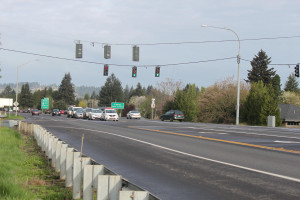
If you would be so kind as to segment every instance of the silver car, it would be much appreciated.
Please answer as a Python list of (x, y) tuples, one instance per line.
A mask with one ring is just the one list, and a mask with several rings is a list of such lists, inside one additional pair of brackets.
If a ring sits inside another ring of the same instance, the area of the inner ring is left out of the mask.
[(139, 111), (129, 111), (127, 114), (127, 119), (141, 119), (141, 115)]
[(85, 119), (89, 118), (89, 114), (92, 110), (92, 108), (85, 108), (83, 114), (83, 119)]
[(76, 108), (76, 111), (74, 115), (74, 118), (78, 119), (79, 118), (83, 118), (83, 112), (84, 112), (82, 108), (78, 108), (77, 110)]
[(89, 114), (88, 120), (89, 118), (89, 120), (100, 119), (102, 115), (102, 113), (103, 111), (99, 109), (92, 109), (92, 110)]

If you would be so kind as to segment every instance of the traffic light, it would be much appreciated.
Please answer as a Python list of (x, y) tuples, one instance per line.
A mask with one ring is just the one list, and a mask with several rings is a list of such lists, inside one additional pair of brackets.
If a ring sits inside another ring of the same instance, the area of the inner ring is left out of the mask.
[(132, 77), (134, 77), (134, 79), (137, 75), (137, 67), (135, 66), (133, 67), (132, 68)]
[(107, 45), (105, 45), (104, 48), (104, 58), (106, 59), (110, 59), (111, 57), (111, 46)]
[(78, 43), (76, 45), (76, 58), (82, 58), (82, 44)]
[(295, 68), (295, 76), (298, 77), (299, 77), (299, 64), (297, 64)]
[(103, 76), (108, 76), (108, 73), (109, 67), (106, 63), (104, 66)]
[(159, 77), (160, 75), (160, 67), (158, 65), (155, 69), (155, 77)]
[(132, 56), (132, 60), (135, 61), (139, 61), (139, 47), (135, 45), (136, 46), (133, 46)]

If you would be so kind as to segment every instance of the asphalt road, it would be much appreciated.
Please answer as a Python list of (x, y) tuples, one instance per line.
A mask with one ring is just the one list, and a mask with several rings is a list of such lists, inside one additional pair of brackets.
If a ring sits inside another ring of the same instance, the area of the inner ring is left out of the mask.
[(85, 137), (83, 153), (132, 182), (149, 191), (159, 198), (167, 200), (187, 200), (251, 199), (277, 200), (300, 199), (300, 129), (276, 128), (204, 124), (172, 122), (165, 122), (145, 120), (132, 120), (122, 119), (118, 122), (93, 121), (46, 115), (34, 116), (25, 113), (27, 121), (39, 124), (73, 147), (80, 149), (82, 133)]

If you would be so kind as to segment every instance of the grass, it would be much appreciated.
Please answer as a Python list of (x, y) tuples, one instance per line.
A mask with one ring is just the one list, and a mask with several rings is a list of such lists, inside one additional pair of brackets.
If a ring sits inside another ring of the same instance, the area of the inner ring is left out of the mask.
[(22, 135), (15, 130), (7, 128), (1, 127), (0, 132), (0, 200), (14, 200), (19, 199), (30, 200), (35, 199), (52, 200), (63, 199), (65, 200), (72, 199), (72, 191), (69, 189), (64, 187), (64, 181), (59, 180), (59, 174), (52, 169), (49, 162), (46, 158), (44, 154), (37, 145), (33, 137), (26, 135)]
[(15, 113), (10, 113), (10, 115), (7, 114), (5, 119), (8, 120), (24, 119), (24, 117), (20, 115), (17, 115), (16, 117)]

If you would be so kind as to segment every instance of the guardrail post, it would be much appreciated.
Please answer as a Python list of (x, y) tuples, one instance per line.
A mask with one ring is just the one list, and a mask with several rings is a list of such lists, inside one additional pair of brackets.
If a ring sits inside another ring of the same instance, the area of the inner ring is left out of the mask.
[(55, 162), (56, 160), (55, 166), (56, 172), (60, 172), (61, 169), (59, 168), (61, 168), (60, 165), (61, 149), (62, 145), (62, 141), (58, 141), (56, 147), (56, 157)]
[(49, 155), (47, 155), (49, 159), (52, 159), (52, 150), (53, 142), (55, 137), (52, 135), (51, 135), (49, 139), (48, 154)]
[(119, 196), (120, 194), (119, 200), (149, 200), (149, 192), (145, 191), (120, 191)]
[(59, 139), (55, 137), (52, 144), (52, 156), (51, 165), (54, 169), (55, 168), (56, 160), (56, 148), (58, 140)]
[(85, 165), (90, 164), (91, 158), (87, 157), (80, 157), (80, 152), (76, 152), (79, 153), (79, 157), (74, 157), (73, 172), (73, 199), (80, 199), (81, 197), (81, 189), (83, 173), (83, 169)]
[(74, 157), (76, 156), (80, 156), (80, 152), (77, 152), (69, 151), (68, 152), (69, 148), (67, 148), (67, 153), (66, 164), (66, 187), (72, 187), (73, 185), (73, 171)]
[(60, 178), (61, 180), (65, 180), (66, 176), (66, 160), (67, 152), (68, 144), (63, 143), (61, 147), (60, 165)]
[(93, 198), (93, 193), (94, 189), (97, 189), (98, 182), (97, 177), (98, 179), (98, 175), (104, 175), (104, 166), (102, 165), (86, 165), (84, 166), (83, 185), (83, 200), (92, 200)]
[(97, 200), (108, 200), (106, 199), (113, 200), (119, 200), (119, 191), (121, 190), (122, 186), (122, 180), (121, 176), (111, 175), (99, 175), (98, 178), (97, 198)]

